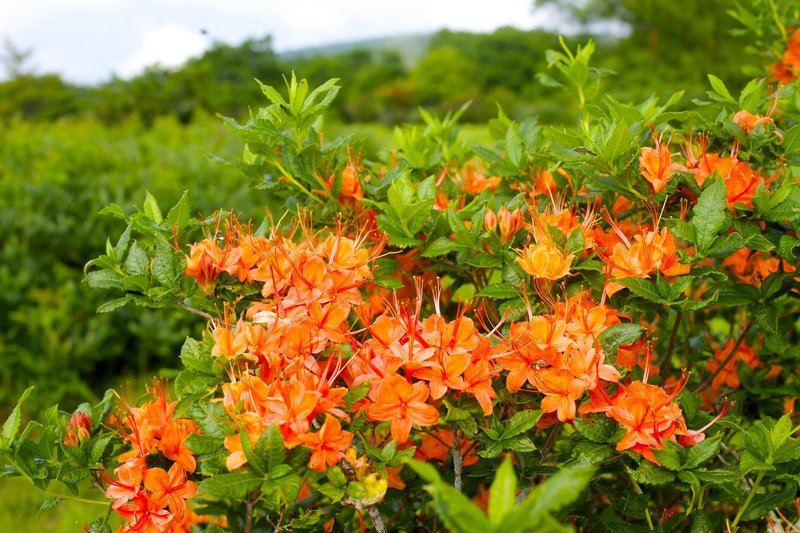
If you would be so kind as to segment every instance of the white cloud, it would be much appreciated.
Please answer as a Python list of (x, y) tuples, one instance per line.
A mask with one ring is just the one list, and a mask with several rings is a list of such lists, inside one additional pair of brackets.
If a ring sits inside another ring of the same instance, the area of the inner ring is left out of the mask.
[(140, 73), (145, 67), (157, 64), (167, 68), (177, 67), (190, 58), (202, 54), (209, 46), (208, 39), (197, 31), (190, 30), (182, 26), (172, 24), (146, 32), (141, 38), (139, 48), (121, 65), (119, 74), (124, 77), (129, 77)]

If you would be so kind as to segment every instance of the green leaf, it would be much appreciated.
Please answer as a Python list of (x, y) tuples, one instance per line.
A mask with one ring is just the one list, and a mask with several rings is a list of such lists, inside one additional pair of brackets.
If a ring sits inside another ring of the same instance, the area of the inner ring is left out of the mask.
[(427, 246), (421, 255), (425, 257), (433, 258), (442, 256), (452, 252), (463, 251), (471, 249), (471, 247), (466, 245), (457, 243), (445, 237), (442, 237), (437, 239)]
[(262, 477), (247, 471), (217, 474), (202, 481), (199, 486), (197, 492), (211, 497), (223, 499), (243, 499), (251, 492), (259, 487), (263, 480)]
[(123, 289), (122, 276), (117, 272), (106, 270), (97, 270), (88, 273), (85, 278), (86, 283), (93, 288), (109, 288), (121, 290)]
[(590, 482), (596, 471), (596, 467), (586, 466), (576, 466), (564, 468), (534, 489), (523, 502), (507, 513), (501, 524), (496, 530), (504, 532), (519, 531), (536, 531), (537, 526), (547, 520), (550, 516), (578, 499)]
[(680, 446), (670, 441), (665, 441), (665, 446), (660, 449), (654, 449), (653, 453), (656, 458), (662, 467), (672, 471), (680, 471), (682, 463), (680, 453)]
[(521, 292), (519, 288), (514, 284), (502, 282), (504, 283), (499, 283), (489, 284), (480, 291), (478, 295), (484, 297), (496, 299), (508, 299), (520, 296)]
[(152, 220), (155, 224), (159, 224), (162, 222), (163, 218), (162, 214), (157, 202), (150, 192), (146, 190), (146, 196), (144, 204), (144, 212), (146, 216)]
[(500, 437), (503, 440), (509, 439), (525, 432), (534, 427), (541, 417), (543, 413), (541, 410), (525, 410), (514, 414), (505, 426)]
[(620, 284), (628, 288), (635, 295), (651, 302), (659, 304), (666, 304), (668, 302), (662, 295), (655, 284), (648, 280), (632, 277), (628, 277), (617, 280)]
[(41, 512), (50, 510), (56, 507), (64, 499), (59, 497), (51, 497), (44, 500), (39, 509), (36, 515), (37, 517)]
[(710, 82), (712, 87), (717, 94), (726, 100), (732, 102), (736, 102), (726, 87), (723, 81), (717, 77), (711, 74), (708, 74), (708, 78)]
[(718, 234), (727, 227), (727, 193), (725, 184), (720, 178), (712, 178), (701, 194), (696, 205), (693, 209), (693, 216), (690, 223), (694, 227), (696, 235), (695, 241), (700, 251), (704, 253), (712, 246)]
[(755, 520), (763, 517), (776, 508), (790, 505), (793, 499), (797, 497), (797, 488), (794, 484), (790, 484), (785, 490), (779, 493), (763, 494), (758, 494), (754, 496), (749, 506), (742, 516), (742, 520), (746, 521), (751, 520)]
[(357, 386), (349, 389), (343, 398), (348, 409), (356, 403), (366, 397), (370, 390), (371, 386), (370, 381), (364, 381)]
[(214, 375), (214, 370), (215, 358), (208, 352), (203, 349), (203, 345), (197, 340), (187, 337), (181, 348), (180, 358), (185, 368), (206, 374)]
[(789, 156), (800, 153), (800, 124), (796, 124), (785, 132), (783, 142), (784, 155)]
[(176, 204), (169, 211), (166, 218), (167, 226), (170, 228), (182, 229), (188, 225), (190, 220), (190, 208), (188, 202), (188, 191), (184, 191)]
[(155, 257), (153, 258), (152, 271), (154, 276), (159, 283), (166, 287), (171, 288), (175, 286), (182, 277), (185, 269), (183, 262), (184, 257), (182, 253), (176, 252), (170, 244), (164, 240), (158, 239), (155, 243)]
[(609, 425), (607, 416), (596, 420), (581, 418), (576, 418), (573, 422), (573, 426), (577, 433), (592, 443), (604, 444), (608, 443), (612, 435), (611, 429)]
[(517, 482), (513, 467), (510, 460), (506, 458), (496, 472), (495, 477), (491, 485), (488, 506), (488, 513), (491, 523), (495, 526), (499, 525), (506, 514), (513, 509), (516, 499), (516, 494)]
[(632, 471), (629, 470), (629, 473), (633, 479), (639, 483), (658, 486), (667, 484), (675, 480), (675, 473), (665, 469), (663, 469), (648, 461), (643, 461), (636, 470)]
[(131, 300), (126, 296), (121, 298), (110, 300), (102, 304), (97, 308), (96, 312), (100, 314), (103, 313), (108, 313), (120, 308), (128, 304)]
[(629, 345), (639, 340), (646, 329), (641, 325), (629, 323), (622, 323), (609, 327), (600, 334), (599, 339), (602, 348), (606, 355), (613, 358), (617, 354), (619, 347)]
[(282, 433), (277, 425), (273, 425), (266, 429), (256, 443), (255, 451), (258, 456), (264, 459), (267, 470), (270, 470), (279, 464), (283, 463), (286, 459), (283, 437)]
[(341, 469), (337, 466), (332, 466), (327, 469), (327, 475), (328, 479), (333, 486), (338, 487), (343, 487), (347, 484), (347, 480), (344, 474)]
[(137, 275), (146, 274), (149, 268), (150, 260), (146, 251), (139, 245), (137, 241), (134, 241), (130, 247), (125, 263), (125, 269), (131, 274)]
[(505, 141), (506, 155), (508, 159), (516, 169), (521, 168), (524, 154), (523, 149), (523, 142), (520, 134), (518, 125), (516, 123), (512, 123), (508, 128)]
[(428, 483), (424, 488), (432, 497), (432, 505), (445, 527), (457, 533), (471, 533), (477, 531), (493, 531), (492, 525), (486, 515), (465, 496), (446, 483), (442, 481), (436, 469), (430, 464), (411, 459), (408, 464), (419, 476)]
[(762, 459), (749, 451), (744, 451), (741, 455), (739, 465), (739, 469), (742, 475), (746, 475), (753, 471), (767, 471), (774, 470), (774, 466), (766, 462)]
[(698, 467), (706, 462), (716, 455), (719, 451), (721, 439), (721, 436), (717, 436), (703, 440), (687, 449), (688, 451), (686, 455), (686, 460), (684, 464), (684, 468), (693, 469)]
[(208, 454), (220, 450), (223, 446), (223, 439), (219, 438), (210, 437), (194, 433), (188, 436), (185, 440), (186, 445), (193, 454), (200, 455)]
[(89, 461), (91, 465), (97, 464), (101, 459), (106, 449), (114, 436), (112, 433), (107, 433), (99, 436), (94, 442), (90, 456)]
[(6, 448), (10, 447), (13, 440), (18, 434), (21, 422), (21, 406), (29, 396), (34, 388), (34, 386), (30, 386), (22, 394), (6, 421), (4, 422), (2, 432), (4, 447)]

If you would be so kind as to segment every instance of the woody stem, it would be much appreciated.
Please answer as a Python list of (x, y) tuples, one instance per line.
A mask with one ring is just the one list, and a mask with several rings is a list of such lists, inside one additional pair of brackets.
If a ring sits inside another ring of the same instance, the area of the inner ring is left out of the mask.
[(246, 513), (244, 529), (244, 533), (252, 533), (252, 525), (254, 506), (254, 501), (251, 499), (247, 499), (245, 503), (246, 503)]
[(367, 512), (374, 526), (377, 533), (386, 533), (387, 531), (381, 515), (381, 514), (375, 505), (367, 507)]
[(710, 376), (709, 376), (692, 392), (697, 393), (705, 388), (709, 383), (713, 382), (714, 378), (727, 367), (728, 364), (733, 360), (737, 353), (746, 336), (753, 324), (754, 320), (755, 319), (751, 318), (750, 319), (738, 337), (731, 351), (725, 359)]
[(463, 457), (460, 448), (460, 440), (457, 430), (454, 434), (453, 445), (451, 449), (451, 455), (453, 460), (454, 476), (454, 487), (458, 492), (462, 492), (462, 479)]

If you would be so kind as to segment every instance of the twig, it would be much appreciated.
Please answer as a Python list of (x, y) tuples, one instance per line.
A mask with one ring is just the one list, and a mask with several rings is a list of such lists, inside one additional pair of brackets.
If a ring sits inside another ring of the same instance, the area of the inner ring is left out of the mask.
[(736, 355), (747, 334), (754, 323), (754, 319), (752, 317), (747, 323), (737, 339), (730, 353), (722, 363), (718, 367), (715, 371), (696, 387), (693, 392), (696, 394), (705, 388), (719, 373), (723, 371)]
[(460, 450), (461, 446), (460, 438), (458, 436), (458, 432), (454, 432), (454, 438), (453, 445), (451, 449), (451, 455), (453, 460), (454, 478), (454, 487), (458, 492), (462, 492), (462, 479), (463, 457)]
[(252, 499), (248, 498), (245, 503), (246, 503), (246, 513), (244, 529), (244, 533), (252, 533), (252, 526), (254, 506), (254, 502)]
[(216, 319), (213, 316), (206, 312), (189, 305), (182, 301), (178, 302), (178, 304), (181, 307), (191, 313), (204, 318), (212, 323), (216, 323)]
[(370, 518), (374, 526), (377, 533), (386, 533), (387, 531), (381, 515), (379, 511), (376, 506), (372, 505), (372, 506), (367, 507), (367, 511)]
[(540, 466), (544, 463), (547, 455), (553, 446), (556, 438), (560, 432), (560, 431), (564, 424), (559, 423), (552, 429), (544, 445), (541, 450)]

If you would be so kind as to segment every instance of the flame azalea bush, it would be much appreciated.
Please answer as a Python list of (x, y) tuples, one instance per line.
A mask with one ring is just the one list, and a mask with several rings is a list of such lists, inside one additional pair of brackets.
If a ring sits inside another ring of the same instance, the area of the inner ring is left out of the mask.
[[(315, 89), (291, 76), (284, 93), (262, 84), (268, 103), (245, 124), (225, 119), (245, 144), (240, 165), (275, 208), (260, 222), (243, 221), (223, 210), (200, 220), (191, 216), (187, 194), (164, 215), (151, 195), (133, 215), (112, 204), (105, 212), (125, 221), (125, 231), (86, 267), (88, 285), (118, 291), (102, 313), (130, 304), (153, 307), (178, 306), (208, 319), (208, 329), (186, 340), (179, 357), (183, 367), (170, 383), (154, 380), (146, 397), (135, 399), (109, 391), (98, 405), (82, 405), (70, 414), (53, 407), (22, 431), (20, 404), (3, 425), (0, 449), (7, 462), (2, 476), (23, 476), (44, 490), (55, 480), (74, 493), (91, 483), (108, 502), (108, 511), (87, 530), (151, 531), (412, 530), (495, 531), (788, 531), (800, 521), (800, 440), (794, 408), (800, 387), (800, 309), (798, 267), (800, 212), (800, 44), (795, 7), (761, 14), (741, 9), (734, 14), (768, 43), (778, 62), (734, 97), (719, 78), (709, 76), (711, 92), (693, 111), (672, 111), (680, 93), (665, 102), (622, 103), (599, 91), (604, 73), (588, 66), (593, 46), (549, 52), (549, 63), (582, 109), (577, 127), (541, 127), (533, 118), (516, 123), (501, 112), (489, 125), (495, 145), (469, 147), (460, 140), (457, 121), (462, 109), (441, 119), (422, 111), (423, 125), (396, 130), (397, 147), (384, 158), (365, 159), (354, 141), (323, 137), (321, 116), (338, 91), (335, 79)], [(42, 505), (48, 509), (67, 496), (62, 492)]]

